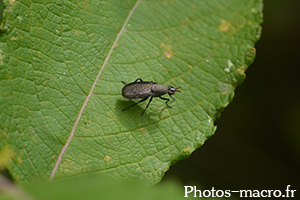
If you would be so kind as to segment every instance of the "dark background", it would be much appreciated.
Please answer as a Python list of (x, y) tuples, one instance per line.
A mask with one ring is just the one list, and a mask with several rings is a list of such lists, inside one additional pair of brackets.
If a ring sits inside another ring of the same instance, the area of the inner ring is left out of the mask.
[(296, 189), (296, 197), (300, 199), (300, 89), (300, 0), (264, 0), (264, 21), (262, 25), (262, 35), (256, 46), (257, 54), (254, 62), (246, 72), (247, 77), (242, 85), (237, 87), (234, 99), (215, 123), (218, 127), (216, 133), (199, 149), (192, 154), (189, 158), (179, 162), (170, 168), (162, 182), (175, 179), (185, 185), (196, 185), (205, 189), (223, 189), (238, 190), (242, 189), (259, 190), (264, 190), (268, 189), (285, 191), (287, 185), (291, 185), (290, 189)]

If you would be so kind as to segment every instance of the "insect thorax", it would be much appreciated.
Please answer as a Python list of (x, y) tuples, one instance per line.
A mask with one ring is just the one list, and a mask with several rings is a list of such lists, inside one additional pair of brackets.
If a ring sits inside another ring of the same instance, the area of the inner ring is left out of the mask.
[(167, 93), (167, 87), (165, 85), (157, 84), (153, 84), (151, 88), (152, 96), (155, 97), (163, 95)]

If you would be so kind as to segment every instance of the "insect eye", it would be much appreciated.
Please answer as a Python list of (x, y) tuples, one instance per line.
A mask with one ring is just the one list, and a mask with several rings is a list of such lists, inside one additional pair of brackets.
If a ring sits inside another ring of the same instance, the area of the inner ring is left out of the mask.
[(174, 86), (169, 86), (168, 89), (168, 94), (171, 95), (172, 95), (176, 92), (176, 88), (172, 87)]

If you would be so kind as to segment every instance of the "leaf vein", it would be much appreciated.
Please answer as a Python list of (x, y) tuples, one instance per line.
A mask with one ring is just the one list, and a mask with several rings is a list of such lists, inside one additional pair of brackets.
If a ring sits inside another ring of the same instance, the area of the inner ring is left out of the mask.
[(62, 158), (72, 139), (77, 126), (79, 121), (88, 102), (93, 93), (95, 86), (101, 75), (103, 70), (108, 62), (110, 56), (120, 37), (125, 30), (125, 28), (130, 18), (135, 10), (137, 6), (141, 0), (138, 0), (130, 12), (127, 18), (124, 23), (122, 28), (118, 34), (106, 58), (94, 82), (91, 89), (82, 106), (77, 117), (66, 143), (63, 147), (58, 157), (54, 167), (51, 173), (49, 180), (52, 180), (54, 177)]

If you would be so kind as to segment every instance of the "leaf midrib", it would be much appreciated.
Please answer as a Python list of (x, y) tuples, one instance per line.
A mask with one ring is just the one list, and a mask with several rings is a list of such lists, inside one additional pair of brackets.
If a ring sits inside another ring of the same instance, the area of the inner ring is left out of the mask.
[(74, 136), (74, 133), (77, 127), (78, 123), (87, 104), (89, 100), (92, 95), (97, 82), (102, 73), (102, 72), (106, 65), (114, 48), (116, 45), (120, 37), (125, 30), (125, 28), (130, 18), (141, 0), (138, 0), (130, 12), (123, 25), (122, 28), (118, 34), (108, 54), (106, 57), (104, 62), (92, 86), (90, 91), (85, 100), (83, 104), (75, 121), (66, 143), (63, 147), (52, 170), (49, 180), (53, 180), (59, 165), (61, 162), (63, 156), (71, 141)]

